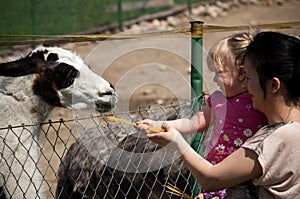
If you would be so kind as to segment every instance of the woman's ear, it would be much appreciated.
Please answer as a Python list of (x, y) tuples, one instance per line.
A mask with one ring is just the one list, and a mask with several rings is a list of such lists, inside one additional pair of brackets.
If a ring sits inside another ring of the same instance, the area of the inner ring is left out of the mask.
[(281, 87), (281, 83), (279, 79), (277, 77), (273, 77), (271, 81), (271, 92), (274, 93), (278, 92), (278, 91)]
[(239, 72), (238, 76), (238, 80), (242, 82), (244, 82), (245, 78), (246, 78), (245, 67), (242, 65), (238, 67), (238, 74)]

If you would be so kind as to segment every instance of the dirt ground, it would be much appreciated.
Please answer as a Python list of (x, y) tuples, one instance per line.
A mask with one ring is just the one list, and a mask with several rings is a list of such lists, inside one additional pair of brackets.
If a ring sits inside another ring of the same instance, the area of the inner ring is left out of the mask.
[[(147, 104), (152, 105), (157, 103), (166, 105), (172, 102), (176, 103), (190, 99), (191, 88), (190, 87), (190, 71), (191, 43), (189, 37), (179, 34), (175, 37), (146, 38), (122, 40), (108, 40), (101, 42), (91, 42), (71, 44), (66, 44), (63, 47), (76, 52), (85, 59), (86, 63), (90, 65), (91, 69), (115, 85), (118, 95), (119, 101), (115, 110), (117, 112), (121, 112), (125, 110), (134, 110), (138, 107), (144, 108)], [(194, 18), (190, 20), (199, 20), (204, 21), (206, 25), (219, 25), (226, 26), (249, 25), (249, 27), (258, 24), (300, 21), (300, 16), (299, 12), (300, 4), (300, 0), (284, 1), (283, 5), (273, 4), (269, 6), (263, 5), (251, 5), (243, 6), (230, 10), (225, 16), (214, 18)], [(47, 159), (52, 159), (43, 165), (44, 169), (47, 170), (47, 180), (50, 185), (53, 193), (55, 189), (55, 177), (53, 174), (57, 169), (66, 147), (67, 147), (75, 140), (70, 134), (68, 129), (63, 128), (59, 133), (57, 130), (49, 130), (47, 138), (42, 136), (41, 141), (45, 146), (44, 152)], [(203, 47), (204, 56), (208, 49), (219, 40), (235, 32), (224, 32), (204, 33), (203, 42)], [(85, 112), (73, 112), (58, 108), (51, 113), (50, 118), (55, 121), (59, 118), (72, 119), (76, 116), (80, 118), (84, 117)], [(205, 92), (209, 93), (216, 89), (216, 85), (212, 82), (213, 74), (206, 68), (205, 59), (204, 64), (203, 75)], [(288, 33), (300, 35), (299, 28), (280, 30)], [(177, 28), (190, 28), (188, 17)], [(53, 153), (53, 144), (55, 148), (56, 153)], [(62, 140), (58, 139), (59, 136)]]
[[(172, 38), (168, 37), (135, 39), (116, 41), (109, 40), (101, 42), (70, 45), (71, 49), (78, 52), (92, 68), (96, 72), (101, 75), (109, 81), (116, 87), (119, 98), (119, 102), (115, 110), (116, 112), (135, 109), (139, 106), (144, 107), (148, 104), (152, 104), (156, 103), (165, 104), (174, 103), (190, 99), (190, 76), (191, 50), (190, 39), (184, 35), (179, 34), (176, 38)], [(290, 22), (300, 21), (300, 16), (299, 11), (300, 5), (300, 1), (291, 0), (283, 2), (283, 5), (272, 4), (271, 6), (261, 5), (252, 5), (242, 6), (228, 11), (225, 16), (214, 18), (199, 18), (195, 17), (192, 19), (185, 18), (177, 28), (190, 28), (189, 21), (194, 20), (199, 20), (204, 21), (206, 25), (236, 26), (241, 25), (249, 25), (249, 27), (259, 24)], [(203, 58), (204, 65), (203, 74), (205, 91), (209, 93), (218, 88), (212, 81), (213, 74), (206, 67), (205, 54), (211, 47), (217, 41), (235, 32), (230, 31), (226, 32), (204, 33), (203, 42), (203, 49), (204, 53)], [(299, 35), (299, 29), (286, 29), (281, 31)]]

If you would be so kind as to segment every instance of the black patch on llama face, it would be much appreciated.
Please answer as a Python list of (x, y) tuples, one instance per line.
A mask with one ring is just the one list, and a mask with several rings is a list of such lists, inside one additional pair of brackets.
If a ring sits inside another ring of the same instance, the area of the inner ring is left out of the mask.
[(61, 89), (66, 88), (70, 86), (74, 83), (75, 78), (79, 76), (79, 71), (72, 66), (65, 63), (59, 63), (56, 67), (52, 68), (47, 68), (45, 76), (46, 74), (47, 78), (55, 83), (57, 89)]

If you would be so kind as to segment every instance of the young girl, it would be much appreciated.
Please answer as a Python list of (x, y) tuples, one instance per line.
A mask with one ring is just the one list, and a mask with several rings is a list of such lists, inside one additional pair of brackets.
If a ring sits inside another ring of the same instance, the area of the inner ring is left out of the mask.
[(180, 154), (187, 167), (200, 184), (207, 190), (217, 190), (232, 187), (248, 180), (253, 179), (253, 183), (259, 187), (259, 198), (299, 198), (300, 188), (300, 170), (299, 163), (300, 147), (299, 143), (300, 137), (300, 91), (299, 87), (300, 81), (300, 41), (298, 38), (274, 32), (260, 32), (248, 46), (244, 57), (247, 79), (244, 84), (247, 88), (253, 99), (253, 107), (265, 114), (268, 120), (269, 124), (261, 129), (242, 146), (218, 164), (214, 165), (209, 162), (196, 153), (177, 130), (164, 123), (162, 127), (167, 131), (163, 133), (156, 133), (149, 130), (149, 126), (141, 124), (141, 128), (146, 131), (147, 137), (153, 141), (163, 146), (177, 150)]
[[(204, 106), (202, 110), (189, 119), (181, 119), (170, 121), (165, 121), (169, 126), (173, 127), (184, 135), (200, 132), (208, 129), (212, 120), (214, 125), (213, 134), (210, 136), (211, 140), (208, 144), (209, 151), (207, 155), (207, 160), (213, 164), (217, 164), (237, 149), (260, 128), (268, 123), (265, 117), (261, 112), (253, 109), (251, 96), (242, 85), (245, 78), (244, 68), (241, 64), (241, 56), (252, 39), (251, 35), (246, 33), (240, 33), (226, 38), (222, 40), (211, 49), (209, 53), (208, 63), (210, 68), (215, 74), (214, 80), (219, 86), (221, 91), (216, 91), (208, 97), (208, 105)], [(234, 199), (233, 189), (227, 191), (225, 190), (207, 193), (203, 189), (203, 195), (198, 196), (208, 199), (213, 197), (223, 199), (227, 195)], [(163, 122), (159, 121), (144, 120), (136, 124), (141, 128), (146, 128), (146, 126), (153, 126), (160, 127)], [(242, 185), (234, 190), (242, 191), (243, 199), (250, 195), (247, 185)]]

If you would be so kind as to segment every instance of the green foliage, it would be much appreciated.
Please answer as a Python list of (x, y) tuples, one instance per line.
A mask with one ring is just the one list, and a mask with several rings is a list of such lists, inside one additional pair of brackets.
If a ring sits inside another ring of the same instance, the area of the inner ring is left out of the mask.
[[(118, 22), (118, 12), (113, 12), (115, 13), (108, 12), (108, 7), (112, 5), (117, 5), (120, 0), (66, 0), (62, 1), (58, 0), (10, 0), (0, 0), (0, 7), (1, 11), (0, 14), (0, 34), (45, 34), (49, 35), (54, 34), (65, 34), (78, 32)], [(157, 12), (163, 10), (170, 9), (167, 7), (158, 7), (160, 8), (143, 9), (123, 12), (122, 15), (123, 20), (127, 20), (135, 18), (142, 15)], [(173, 0), (177, 4), (183, 4), (199, 2), (202, 0)], [(138, 0), (123, 0), (120, 2), (137, 2)], [(148, 0), (140, 0), (145, 2)]]

